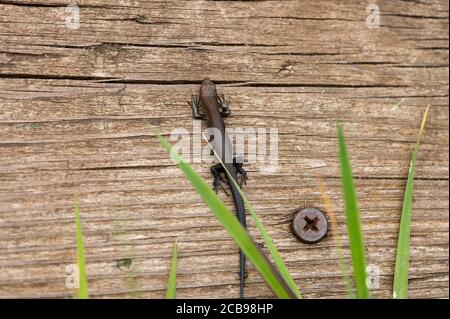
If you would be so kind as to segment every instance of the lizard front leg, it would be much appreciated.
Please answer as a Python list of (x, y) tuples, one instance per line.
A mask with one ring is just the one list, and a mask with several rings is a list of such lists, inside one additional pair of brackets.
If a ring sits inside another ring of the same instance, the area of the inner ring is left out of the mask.
[(200, 112), (201, 103), (199, 98), (198, 95), (193, 95), (190, 101), (188, 101), (188, 103), (190, 106), (192, 110), (193, 116), (194, 119), (203, 120), (205, 119), (205, 115), (201, 113)]
[(229, 106), (229, 102), (226, 100), (224, 95), (222, 94), (217, 97), (218, 106), (220, 110), (221, 115), (224, 117), (228, 117), (231, 113)]

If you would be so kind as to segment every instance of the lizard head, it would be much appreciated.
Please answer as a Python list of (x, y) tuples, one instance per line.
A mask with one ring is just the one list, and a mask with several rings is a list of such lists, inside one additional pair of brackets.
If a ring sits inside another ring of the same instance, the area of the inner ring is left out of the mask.
[(215, 84), (208, 78), (205, 78), (202, 82), (200, 90), (200, 96), (209, 97), (214, 97), (214, 99), (217, 95)]

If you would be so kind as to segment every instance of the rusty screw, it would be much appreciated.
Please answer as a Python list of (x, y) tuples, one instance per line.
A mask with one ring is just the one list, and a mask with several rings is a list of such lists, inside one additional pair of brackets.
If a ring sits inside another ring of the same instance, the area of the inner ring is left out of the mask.
[(320, 211), (314, 208), (306, 208), (298, 211), (295, 215), (292, 221), (292, 227), (297, 237), (302, 241), (306, 243), (311, 244), (318, 242), (326, 236), (328, 229), (328, 223), (327, 219), (324, 214)]

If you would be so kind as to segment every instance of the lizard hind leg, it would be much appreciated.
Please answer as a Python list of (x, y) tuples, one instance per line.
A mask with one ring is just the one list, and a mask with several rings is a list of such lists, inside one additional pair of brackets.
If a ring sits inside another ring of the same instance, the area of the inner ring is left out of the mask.
[(243, 158), (241, 157), (237, 157), (233, 159), (233, 165), (238, 175), (242, 176), (241, 177), (238, 182), (238, 183), (240, 187), (244, 184), (245, 186), (248, 178), (248, 177), (247, 173), (243, 167)]
[(226, 172), (220, 163), (211, 167), (211, 172), (214, 178), (213, 184), (213, 188), (216, 193), (217, 193), (218, 188), (221, 187), (224, 191), (227, 196), (229, 196), (229, 194), (224, 186), (225, 182), (226, 183), (222, 178), (222, 174), (223, 174)]

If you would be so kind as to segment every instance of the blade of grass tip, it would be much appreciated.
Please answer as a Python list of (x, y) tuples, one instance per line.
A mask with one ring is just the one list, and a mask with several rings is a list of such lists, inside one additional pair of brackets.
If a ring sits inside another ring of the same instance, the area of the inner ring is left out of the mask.
[(429, 109), (429, 104), (423, 116), (418, 139), (413, 150), (407, 182), (404, 197), (399, 231), (399, 235), (397, 247), (395, 272), (394, 277), (393, 298), (400, 299), (406, 299), (408, 296), (408, 284), (409, 262), (409, 246), (410, 236), (411, 216), (415, 166), (417, 154), (423, 136), (423, 132), (425, 125)]
[(171, 269), (169, 277), (168, 286), (166, 295), (166, 299), (175, 299), (176, 295), (176, 283), (177, 263), (177, 241), (174, 242), (172, 253), (172, 260)]
[(205, 140), (209, 146), (213, 153), (215, 157), (220, 163), (224, 169), (230, 177), (234, 185), (238, 190), (244, 202), (245, 206), (250, 213), (254, 221), (257, 228), (260, 232), (272, 258), (280, 273), (286, 282), (299, 299), (302, 298), (299, 290), (295, 282), (291, 276), (276, 247), (261, 220), (256, 213), (253, 208), (246, 196), (237, 182), (232, 177), (226, 166), (218, 155), (214, 148), (208, 140), (206, 136), (202, 134)]
[(346, 263), (344, 259), (344, 255), (342, 245), (340, 232), (337, 228), (337, 221), (332, 207), (330, 198), (327, 194), (325, 183), (318, 176), (320, 190), (325, 209), (328, 214), (332, 227), (334, 227), (333, 236), (335, 243), (338, 256), (338, 261), (340, 270), (342, 274), (345, 287), (346, 287), (347, 295), (349, 299), (354, 299), (355, 295), (349, 275), (349, 271)]
[(366, 265), (365, 248), (363, 234), (361, 228), (357, 196), (355, 189), (350, 162), (347, 150), (342, 127), (340, 123), (338, 123), (338, 133), (339, 155), (345, 206), (348, 232), (352, 257), (353, 271), (357, 297), (361, 299), (365, 299), (369, 298), (369, 291), (366, 284)]
[(79, 288), (75, 297), (78, 299), (88, 299), (89, 297), (87, 280), (85, 262), (84, 247), (84, 243), (83, 236), (80, 219), (80, 212), (79, 203), (77, 199), (75, 202), (75, 211), (76, 231), (77, 253), (77, 262), (79, 273)]
[(296, 298), (296, 296), (292, 291), (289, 286), (271, 263), (258, 247), (247, 232), (242, 226), (234, 215), (229, 211), (225, 205), (199, 174), (187, 163), (177, 153), (170, 142), (159, 134), (157, 134), (158, 139), (164, 148), (170, 155), (172, 159), (184, 173), (187, 178), (214, 214), (247, 257), (253, 264), (258, 271), (277, 297), (285, 299), (288, 298)]

